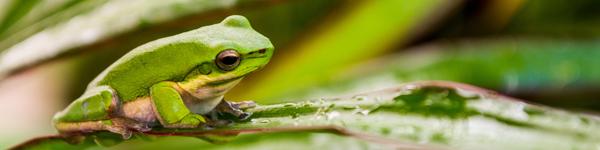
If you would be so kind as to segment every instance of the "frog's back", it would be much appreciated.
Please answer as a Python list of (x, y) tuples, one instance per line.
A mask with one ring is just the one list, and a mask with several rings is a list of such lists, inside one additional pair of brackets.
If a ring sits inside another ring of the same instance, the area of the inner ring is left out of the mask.
[[(88, 90), (105, 85), (115, 90), (117, 94), (122, 101), (129, 101), (140, 97), (149, 95), (149, 88), (156, 83), (163, 81), (182, 81), (188, 73), (199, 64), (205, 62), (211, 62), (219, 51), (228, 46), (240, 46), (232, 43), (243, 43), (245, 50), (264, 48), (264, 45), (255, 43), (269, 43), (267, 38), (259, 34), (251, 28), (248, 22), (245, 18), (238, 16), (225, 18), (221, 23), (203, 27), (176, 35), (156, 40), (143, 45), (134, 49), (118, 60), (101, 73), (98, 77), (88, 85)], [(237, 47), (239, 50), (243, 47)]]
[(200, 43), (189, 40), (182, 40), (177, 38), (177, 36), (173, 36), (151, 42), (134, 49), (118, 60), (101, 73), (98, 77), (88, 85), (88, 90), (99, 86), (106, 85), (115, 90), (122, 101), (129, 101), (141, 97), (149, 95), (148, 89), (154, 84), (163, 81), (181, 81), (189, 71), (195, 67), (200, 59), (209, 56), (204, 56), (202, 50), (206, 48)]

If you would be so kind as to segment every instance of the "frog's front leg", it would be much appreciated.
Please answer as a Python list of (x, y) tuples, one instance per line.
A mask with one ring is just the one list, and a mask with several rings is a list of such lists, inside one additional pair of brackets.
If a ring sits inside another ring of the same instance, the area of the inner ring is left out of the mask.
[(236, 117), (241, 120), (244, 120), (248, 118), (251, 114), (252, 113), (242, 111), (241, 109), (249, 108), (257, 106), (256, 105), (256, 103), (252, 101), (232, 102), (227, 101), (225, 100), (221, 100), (221, 101), (216, 107), (213, 111), (213, 112), (220, 113), (227, 113), (232, 115)]
[(151, 97), (155, 111), (157, 117), (161, 124), (166, 128), (194, 128), (199, 126), (206, 122), (205, 118), (198, 114), (191, 112), (185, 104), (182, 97), (183, 92), (178, 86), (175, 82), (163, 81), (152, 86), (150, 91)]

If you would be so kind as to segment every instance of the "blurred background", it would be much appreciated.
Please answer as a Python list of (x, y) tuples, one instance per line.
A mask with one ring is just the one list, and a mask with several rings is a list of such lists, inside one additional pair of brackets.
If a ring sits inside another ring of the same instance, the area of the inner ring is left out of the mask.
[[(471, 84), (534, 103), (593, 114), (600, 109), (600, 1), (590, 0), (569, 1), (549, 0), (331, 0), (179, 0), (168, 1), (127, 0), (0, 0), (0, 145), (2, 149), (31, 137), (55, 133), (50, 123), (52, 115), (63, 108), (83, 92), (87, 84), (101, 71), (131, 49), (150, 41), (219, 22), (227, 16), (235, 14), (246, 16), (255, 30), (270, 38), (276, 48), (275, 56), (266, 68), (249, 76), (225, 96), (230, 100), (254, 100), (262, 104), (277, 103), (364, 92), (389, 87), (406, 82), (422, 80), (447, 80)], [(178, 142), (192, 145), (199, 141), (183, 140)]]

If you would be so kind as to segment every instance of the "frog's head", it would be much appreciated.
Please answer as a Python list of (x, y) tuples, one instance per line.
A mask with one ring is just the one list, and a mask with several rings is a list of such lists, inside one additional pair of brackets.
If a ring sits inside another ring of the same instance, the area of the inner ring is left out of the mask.
[(195, 32), (190, 32), (189, 34), (195, 35), (198, 40), (210, 50), (207, 53), (208, 61), (202, 62), (200, 70), (201, 74), (192, 76), (191, 79), (188, 79), (187, 88), (194, 96), (199, 98), (207, 96), (221, 96), (236, 84), (244, 77), (252, 72), (264, 67), (269, 61), (275, 49), (269, 39), (252, 29), (248, 20), (242, 16), (235, 15), (228, 17), (221, 22), (217, 24), (200, 28)]
[(214, 36), (212, 41), (209, 45), (218, 52), (214, 56), (214, 66), (218, 69), (216, 74), (225, 74), (232, 76), (242, 77), (252, 72), (265, 66), (269, 61), (273, 53), (274, 48), (269, 39), (252, 29), (252, 28), (249, 22), (244, 16), (234, 15), (226, 18), (221, 23), (211, 26), (215, 28), (221, 28), (221, 30), (212, 30), (223, 32), (218, 36)]

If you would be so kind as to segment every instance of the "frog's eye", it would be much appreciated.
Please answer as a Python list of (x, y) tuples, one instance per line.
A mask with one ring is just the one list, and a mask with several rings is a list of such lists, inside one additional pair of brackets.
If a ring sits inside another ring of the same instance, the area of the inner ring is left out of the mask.
[(216, 60), (215, 60), (217, 65), (221, 70), (228, 71), (235, 69), (240, 63), (241, 59), (240, 60), (240, 55), (237, 51), (229, 49), (230, 50), (225, 50), (221, 52), (217, 55)]

